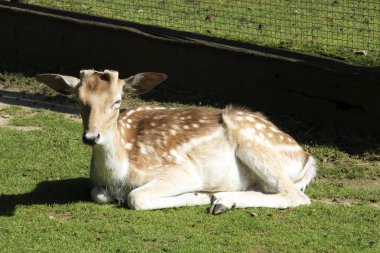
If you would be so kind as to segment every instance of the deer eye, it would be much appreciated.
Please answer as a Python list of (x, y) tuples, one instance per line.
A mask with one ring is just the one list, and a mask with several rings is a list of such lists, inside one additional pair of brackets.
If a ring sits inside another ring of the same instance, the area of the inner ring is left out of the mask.
[(121, 104), (121, 99), (117, 99), (112, 105), (111, 107), (118, 106)]

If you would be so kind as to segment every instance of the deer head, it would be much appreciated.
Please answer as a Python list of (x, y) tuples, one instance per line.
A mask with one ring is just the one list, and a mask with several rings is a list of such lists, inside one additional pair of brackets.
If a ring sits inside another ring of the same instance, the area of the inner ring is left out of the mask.
[(69, 76), (54, 74), (42, 74), (37, 76), (37, 80), (48, 85), (49, 87), (62, 94), (72, 94), (76, 99), (79, 110), (82, 117), (83, 127), (83, 142), (89, 145), (102, 144), (105, 134), (116, 121), (119, 115), (119, 110), (123, 94), (134, 94), (138, 95), (146, 93), (152, 89), (167, 78), (166, 74), (149, 72), (140, 73), (125, 79), (118, 79), (119, 72), (107, 70), (102, 72), (91, 70), (82, 70), (80, 73), (80, 78)]

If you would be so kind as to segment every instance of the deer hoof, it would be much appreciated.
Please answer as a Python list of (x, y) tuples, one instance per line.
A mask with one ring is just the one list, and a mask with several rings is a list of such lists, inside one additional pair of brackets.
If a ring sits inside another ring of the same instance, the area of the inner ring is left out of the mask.
[(230, 201), (224, 201), (220, 199), (216, 199), (218, 200), (213, 201), (213, 203), (210, 209), (210, 213), (216, 215), (221, 214), (235, 207), (235, 203), (234, 203)]

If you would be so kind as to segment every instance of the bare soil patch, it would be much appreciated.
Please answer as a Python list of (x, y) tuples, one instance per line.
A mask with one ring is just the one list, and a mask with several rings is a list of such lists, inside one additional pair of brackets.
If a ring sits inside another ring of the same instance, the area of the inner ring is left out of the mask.
[(373, 190), (380, 189), (380, 180), (379, 178), (377, 179), (318, 179), (318, 181), (323, 182), (333, 182), (341, 185), (345, 187), (345, 188), (358, 189), (362, 189)]
[(359, 189), (367, 189), (369, 190), (380, 189), (380, 179), (374, 180), (359, 179), (351, 180), (345, 179), (347, 180), (342, 180), (338, 181), (341, 182), (344, 186), (348, 188)]
[(319, 201), (326, 204), (337, 205), (349, 206), (356, 205), (360, 203), (361, 202), (355, 199), (351, 199), (335, 198), (322, 198), (317, 200)]
[[(358, 205), (362, 202), (356, 199), (335, 198), (322, 198), (317, 200), (318, 201), (326, 204), (335, 205), (341, 205), (349, 207), (352, 206)], [(369, 203), (370, 206), (376, 208), (380, 208), (380, 202), (376, 202), (372, 203)]]
[[(16, 126), (10, 125), (11, 120), (15, 117), (8, 115), (1, 115), (0, 118), (0, 127), (4, 127), (17, 130), (24, 131), (33, 131), (42, 130), (42, 128), (41, 127), (33, 126)], [(3, 107), (0, 103), (0, 109), (5, 107)]]

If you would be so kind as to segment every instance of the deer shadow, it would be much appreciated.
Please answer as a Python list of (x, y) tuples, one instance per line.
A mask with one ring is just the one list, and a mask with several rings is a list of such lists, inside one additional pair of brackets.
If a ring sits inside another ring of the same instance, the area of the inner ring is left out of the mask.
[(44, 204), (48, 205), (55, 204), (66, 204), (85, 201), (84, 202), (90, 201), (90, 180), (86, 178), (74, 178), (70, 179), (67, 179), (51, 181), (45, 181), (38, 183), (33, 191), (20, 194), (6, 194), (0, 195), (0, 216), (13, 216), (17, 206), (21, 205), (28, 206), (39, 204)]

